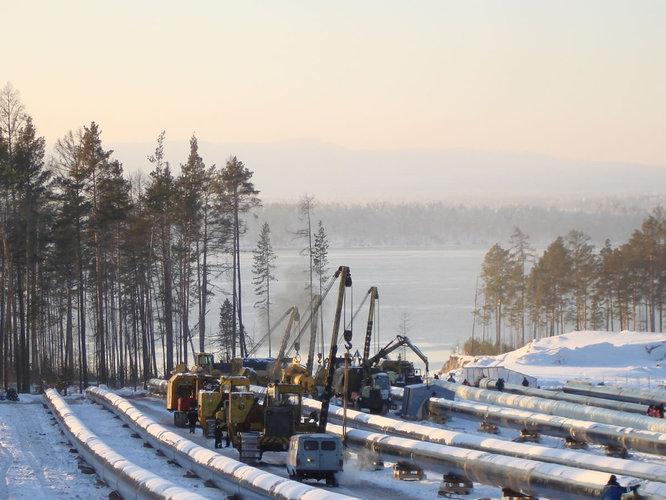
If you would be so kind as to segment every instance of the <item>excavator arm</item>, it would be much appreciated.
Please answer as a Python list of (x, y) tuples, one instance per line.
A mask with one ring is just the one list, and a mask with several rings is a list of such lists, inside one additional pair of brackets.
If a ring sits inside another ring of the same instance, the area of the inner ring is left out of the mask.
[(405, 336), (397, 335), (395, 339), (394, 339), (372, 357), (368, 359), (367, 366), (370, 367), (375, 365), (379, 360), (384, 358), (397, 349), (402, 346), (405, 345), (409, 346), (414, 353), (425, 363), (426, 378), (429, 370), (429, 365), (427, 357)]

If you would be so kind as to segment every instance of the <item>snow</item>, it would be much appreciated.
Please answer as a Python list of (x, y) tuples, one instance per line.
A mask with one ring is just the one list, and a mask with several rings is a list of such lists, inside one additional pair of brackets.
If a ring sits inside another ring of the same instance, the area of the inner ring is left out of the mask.
[(574, 379), (588, 382), (647, 387), (665, 386), (666, 380), (666, 337), (663, 333), (584, 331), (579, 331), (552, 337), (541, 338), (530, 342), (522, 348), (502, 355), (474, 358), (473, 366), (495, 367), (502, 366), (537, 378), (539, 384), (542, 388), (562, 386), (568, 380)]
[[(500, 356), (469, 358), (476, 366), (502, 366), (537, 378), (540, 387), (559, 387), (572, 380), (656, 389), (665, 385), (666, 335), (651, 333), (582, 331), (533, 341), (521, 349)], [(86, 474), (79, 470), (80, 463), (46, 408), (40, 395), (20, 394), (20, 402), (0, 401), (0, 498), (13, 500), (36, 499), (97, 499), (107, 498), (112, 490), (100, 482), (96, 474)], [(109, 413), (107, 418), (92, 425), (89, 419), (98, 420), (99, 409), (78, 395), (65, 398), (73, 412), (96, 434), (116, 451), (131, 461), (140, 460), (143, 468), (147, 460), (156, 462), (154, 473), (175, 481), (164, 458), (139, 446), (128, 446), (132, 440), (120, 422)], [(437, 490), (441, 477), (433, 474), (420, 483), (396, 481), (391, 478), (390, 468), (376, 472), (358, 471), (351, 463), (345, 463), (345, 470), (340, 476), (341, 489), (356, 491), (357, 485), (371, 485), (378, 495), (372, 498), (391, 497), (393, 492), (402, 498), (437, 498)], [(473, 493), (459, 498), (499, 497), (499, 489), (476, 484)], [(475, 434), (475, 425), (454, 417), (445, 429)], [(555, 447), (555, 438), (545, 438), (542, 444)], [(203, 446), (205, 439), (198, 434), (196, 442)], [(200, 488), (200, 484), (193, 479), (191, 488)], [(598, 474), (582, 471), (580, 476), (593, 475)], [(657, 461), (654, 457), (647, 456), (644, 461)], [(479, 452), (461, 451), (461, 455)], [(543, 465), (549, 469), (557, 466)], [(85, 416), (90, 412), (97, 416)]]

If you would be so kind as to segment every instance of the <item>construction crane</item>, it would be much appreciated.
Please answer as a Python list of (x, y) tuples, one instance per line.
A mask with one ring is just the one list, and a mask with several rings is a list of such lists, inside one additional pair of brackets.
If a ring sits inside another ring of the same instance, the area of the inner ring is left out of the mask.
[(333, 382), (336, 395), (343, 396), (358, 409), (367, 408), (373, 413), (387, 414), (391, 403), (390, 388), (391, 384), (389, 375), (376, 368), (369, 360), (370, 347), (374, 321), (375, 305), (379, 296), (377, 288), (373, 286), (368, 291), (364, 298), (363, 303), (370, 297), (370, 302), (363, 353), (360, 366), (345, 367), (339, 367), (335, 370)]
[[(345, 292), (345, 288), (351, 287), (352, 281), (349, 268), (341, 265), (336, 272), (333, 278), (339, 278), (339, 288), (330, 347), (329, 356), (327, 362), (328, 364), (325, 375), (325, 382), (322, 394), (321, 405), (318, 428), (321, 433), (327, 432), (326, 431), (330, 401), (333, 395), (333, 377), (337, 352), (337, 346), (341, 315), (343, 307)], [(352, 339), (344, 338), (348, 343)]]
[(280, 348), (271, 368), (269, 376), (269, 382), (276, 382), (281, 375), (281, 366), (285, 355), (287, 344), (294, 322), (300, 320), (300, 317), (297, 306), (293, 306), (291, 309), (288, 322), (284, 333)]

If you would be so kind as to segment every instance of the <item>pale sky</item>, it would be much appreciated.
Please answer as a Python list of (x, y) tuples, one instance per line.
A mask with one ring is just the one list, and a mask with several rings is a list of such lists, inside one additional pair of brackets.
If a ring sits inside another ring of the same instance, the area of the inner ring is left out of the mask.
[(537, 153), (578, 160), (627, 161), (666, 166), (666, 2), (597, 0), (455, 1), (219, 1), (0, 1), (0, 88), (10, 81), (48, 144), (94, 120), (101, 126), (103, 142), (155, 142), (160, 130), (166, 130), (168, 140), (186, 140), (195, 132), (200, 141), (270, 143), (300, 139), (315, 139), (354, 149), (463, 148)]

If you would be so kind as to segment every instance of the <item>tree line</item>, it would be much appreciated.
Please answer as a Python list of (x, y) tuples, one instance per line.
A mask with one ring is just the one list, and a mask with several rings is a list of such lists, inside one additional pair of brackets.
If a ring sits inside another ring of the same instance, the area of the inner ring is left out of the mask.
[(465, 350), (471, 354), (478, 354), (482, 351), (500, 352), (522, 346), (531, 339), (560, 334), (570, 329), (581, 330), (604, 330), (663, 331), (664, 307), (666, 295), (666, 220), (662, 207), (656, 207), (624, 244), (613, 247), (608, 239), (599, 250), (591, 243), (590, 237), (581, 231), (573, 230), (551, 242), (540, 256), (529, 243), (529, 237), (515, 227), (506, 249), (498, 243), (491, 247), (485, 255), (480, 274), (481, 281), (474, 311), (475, 321), (482, 329), (481, 335), (475, 335), (466, 343)]
[[(175, 175), (164, 155), (164, 131), (158, 137), (154, 153), (146, 159), (151, 169), (148, 176), (125, 177), (122, 165), (102, 143), (100, 126), (94, 122), (57, 140), (52, 156), (46, 158), (45, 139), (38, 136), (31, 117), (25, 111), (17, 91), (8, 83), (0, 92), (0, 281), (0, 378), (4, 387), (14, 383), (20, 392), (27, 392), (34, 384), (77, 381), (83, 388), (94, 382), (120, 386), (168, 373), (179, 363), (188, 364), (188, 352), (204, 351), (217, 344), (228, 357), (247, 356), (252, 342), (244, 328), (242, 311), (241, 240), (247, 228), (245, 217), (261, 204), (252, 179), (254, 173), (233, 155), (224, 166), (206, 165), (199, 154), (197, 138), (192, 135), (188, 157)], [(254, 256), (255, 292), (259, 299), (255, 306), (265, 311), (270, 328), (270, 284), (275, 263), (270, 238), (270, 228), (266, 222)], [(208, 309), (213, 294), (227, 297), (220, 311), (220, 325), (207, 325)], [(310, 244), (307, 251), (314, 252), (315, 244)]]

